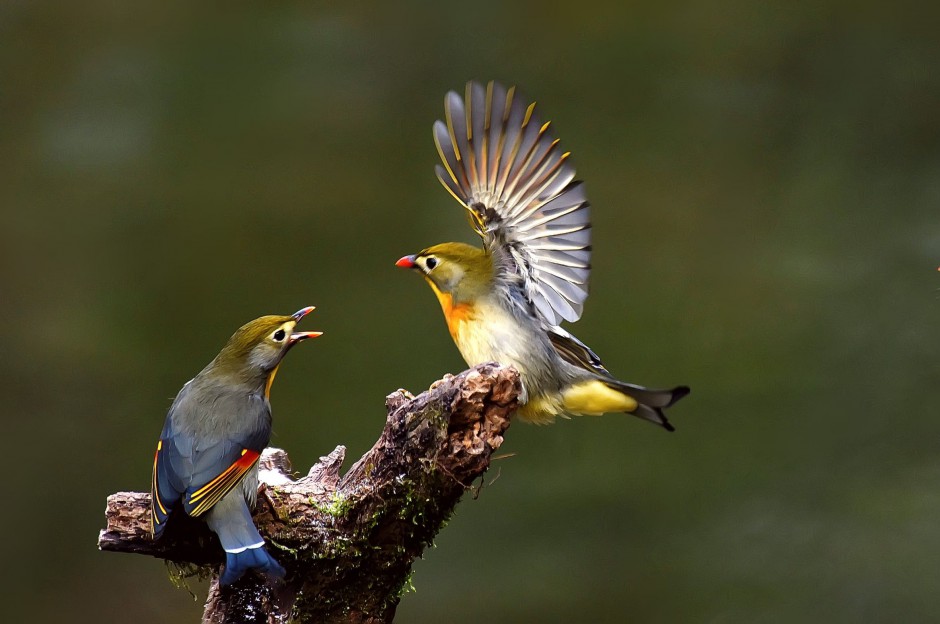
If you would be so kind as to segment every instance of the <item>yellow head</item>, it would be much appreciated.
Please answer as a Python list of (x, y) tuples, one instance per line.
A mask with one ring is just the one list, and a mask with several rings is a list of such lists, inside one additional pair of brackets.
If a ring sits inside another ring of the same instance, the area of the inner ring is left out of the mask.
[(493, 280), (493, 267), (492, 258), (482, 249), (463, 243), (450, 242), (432, 246), (416, 254), (403, 257), (397, 261), (396, 266), (414, 269), (421, 272), (439, 298), (446, 295), (453, 304), (462, 303), (471, 303), (477, 298), (491, 291)]
[(245, 324), (236, 331), (206, 370), (212, 374), (249, 381), (259, 378), (267, 379), (277, 367), (288, 350), (300, 341), (321, 335), (321, 332), (295, 332), (294, 328), (301, 319), (315, 308), (310, 305), (289, 316), (270, 315), (261, 317)]

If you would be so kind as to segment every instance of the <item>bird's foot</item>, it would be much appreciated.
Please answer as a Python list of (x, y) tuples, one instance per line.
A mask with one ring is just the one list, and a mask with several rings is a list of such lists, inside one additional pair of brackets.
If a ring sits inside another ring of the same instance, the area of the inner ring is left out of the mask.
[(442, 378), (433, 382), (429, 388), (429, 392), (435, 389), (443, 383), (448, 382), (454, 378), (454, 375), (450, 373), (446, 373)]

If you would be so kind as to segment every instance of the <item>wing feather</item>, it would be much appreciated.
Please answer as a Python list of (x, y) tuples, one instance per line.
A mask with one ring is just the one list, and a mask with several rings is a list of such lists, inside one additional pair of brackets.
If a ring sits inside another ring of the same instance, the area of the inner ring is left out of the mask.
[(180, 497), (182, 490), (178, 484), (179, 479), (173, 473), (165, 452), (163, 441), (159, 440), (154, 457), (151, 490), (151, 534), (156, 538), (160, 536), (165, 528), (167, 519)]
[[(200, 400), (193, 390), (195, 380), (190, 380), (180, 391), (169, 410), (155, 455), (151, 490), (152, 494), (151, 518), (153, 535), (157, 537), (162, 533), (172, 509), (182, 503), (183, 511), (195, 517), (206, 512), (236, 486), (257, 465), (261, 451), (268, 443), (270, 436), (270, 407), (261, 395), (246, 395), (240, 392), (221, 394), (210, 403)], [(190, 424), (194, 421), (206, 421), (210, 409), (230, 413), (257, 414), (257, 426), (229, 437), (219, 435), (215, 430), (196, 436)]]
[[(451, 150), (444, 151), (441, 145), (446, 145), (450, 140), (450, 132), (447, 126), (441, 121), (436, 121), (433, 128), (434, 134), (434, 138), (437, 149), (448, 175), (447, 180), (442, 174), (442, 170), (438, 170), (438, 176), (445, 185), (450, 189), (456, 189), (452, 192), (460, 193), (459, 188), (461, 183), (457, 177), (457, 171), (463, 172), (455, 153)], [(440, 164), (436, 168), (441, 169)], [(450, 183), (454, 183), (452, 187)]]
[(562, 358), (571, 364), (592, 372), (609, 377), (610, 373), (603, 364), (599, 356), (585, 344), (564, 329), (556, 326), (547, 328), (547, 333), (553, 346)]
[(197, 517), (210, 509), (241, 481), (244, 476), (256, 465), (260, 458), (260, 452), (248, 449), (242, 449), (237, 459), (210, 481), (197, 489), (192, 486), (187, 492), (188, 496), (184, 501), (184, 509), (192, 516)]
[(448, 178), (445, 174), (444, 168), (438, 164), (435, 168), (438, 178), (442, 184), (457, 201), (463, 204), (463, 200), (461, 197), (462, 192), (460, 187), (452, 178)]
[(552, 262), (539, 262), (537, 266), (539, 271), (549, 274), (572, 283), (580, 285), (585, 283), (588, 277), (588, 272), (584, 270), (570, 267)]
[(506, 116), (508, 112), (507, 103), (507, 94), (505, 88), (498, 84), (491, 82), (487, 85), (486, 99), (487, 103), (487, 112), (485, 132), (487, 133), (487, 184), (486, 188), (491, 194), (495, 192), (497, 176), (499, 170), (500, 158), (502, 151)]
[(469, 82), (463, 98), (453, 91), (446, 94), (444, 120), (434, 123), (433, 135), (441, 160), (435, 171), (441, 183), (470, 213), (472, 226), (480, 234), (502, 273), (498, 278), (523, 285), (524, 292), (544, 321), (553, 326), (562, 320), (575, 321), (580, 317), (588, 291), (591, 247), (589, 203), (567, 152), (562, 151), (558, 140), (554, 138), (550, 121), (543, 122), (535, 104), (526, 104), (513, 87), (507, 88), (496, 82), (485, 84)]
[(526, 109), (522, 98), (516, 97), (515, 87), (510, 87), (507, 92), (506, 113), (501, 131), (503, 146), (501, 153), (500, 165), (502, 173), (497, 175), (497, 185), (494, 192), (496, 197), (501, 197), (505, 189), (507, 180), (519, 149), (521, 134), (526, 113)]
[(475, 172), (466, 160), (470, 153), (465, 113), (460, 96), (453, 92), (449, 92), (445, 99), (445, 116), (448, 132), (448, 142), (456, 160), (459, 174), (458, 181), (461, 185), (467, 185), (476, 184)]
[(468, 130), (468, 140), (472, 148), (472, 164), (476, 177), (477, 184), (482, 188), (486, 188), (486, 160), (485, 156), (487, 136), (484, 132), (487, 110), (485, 88), (478, 83), (468, 83), (466, 90), (466, 122)]
[[(582, 300), (581, 295), (582, 291), (579, 285), (570, 282), (545, 271), (537, 270), (538, 280), (541, 292), (547, 295), (559, 295), (565, 299), (570, 307), (579, 304)], [(553, 296), (551, 299), (554, 305), (556, 300)]]

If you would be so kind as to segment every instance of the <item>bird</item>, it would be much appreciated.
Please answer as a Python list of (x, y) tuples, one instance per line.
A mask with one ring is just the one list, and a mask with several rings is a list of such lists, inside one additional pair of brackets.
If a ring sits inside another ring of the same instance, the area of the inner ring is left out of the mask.
[(284, 577), (285, 569), (265, 550), (264, 541), (252, 521), (251, 510), (257, 498), (259, 459), (271, 436), (272, 422), (270, 390), (282, 359), (293, 346), (304, 340), (322, 335), (319, 331), (294, 332), (295, 325), (315, 308), (309, 305), (289, 316), (267, 315), (248, 322), (236, 331), (214, 359), (181, 389), (169, 409), (154, 457), (151, 493), (151, 531), (153, 539), (160, 539), (172, 511), (179, 508), (190, 516), (205, 519), (208, 526), (218, 537), (225, 552), (225, 568), (219, 579), (222, 586), (229, 586), (251, 568), (275, 579)]
[(671, 431), (675, 430), (663, 411), (691, 392), (686, 385), (667, 389), (652, 389), (618, 380), (608, 371), (597, 354), (559, 324), (579, 320), (588, 291), (591, 251), (591, 227), (587, 197), (568, 153), (561, 150), (548, 121), (543, 123), (534, 103), (528, 103), (513, 87), (507, 88), (497, 82), (468, 82), (463, 97), (451, 90), (444, 98), (444, 119), (433, 123), (433, 136), (441, 162), (435, 168), (440, 183), (464, 208), (472, 229), (483, 239), (483, 248), (459, 242), (442, 243), (400, 258), (395, 265), (416, 271), (424, 277), (440, 303), (450, 335), (469, 367), (492, 361), (517, 369), (523, 387), (517, 416), (524, 421), (540, 424), (552, 423), (557, 416), (594, 415), (615, 412), (627, 412)]

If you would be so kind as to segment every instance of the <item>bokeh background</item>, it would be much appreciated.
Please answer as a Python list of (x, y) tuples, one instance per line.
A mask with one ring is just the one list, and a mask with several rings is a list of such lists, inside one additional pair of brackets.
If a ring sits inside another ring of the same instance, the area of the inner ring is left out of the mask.
[(928, 621), (940, 611), (940, 322), (940, 37), (923, 3), (892, 3), (890, 9), (849, 2), (509, 3), (272, 3), (199, 9), (189, 2), (11, 2), (0, 3), (0, 363), (7, 493), (3, 512), (5, 613), (11, 622), (196, 622), (206, 587), (193, 585), (199, 601), (172, 587), (160, 560), (96, 551), (107, 493), (148, 487), (153, 445), (171, 398), (214, 354), (238, 325), (258, 315), (319, 306), (306, 325), (328, 333), (292, 353), (273, 390), (277, 446), (287, 448), (300, 471), (342, 442), (353, 459), (369, 448), (384, 424), (383, 396), (401, 386), (418, 392), (446, 372), (463, 369), (432, 295), (421, 280), (392, 266), (399, 256), (443, 240), (474, 241), (461, 210), (435, 180), (431, 123), (441, 115), (443, 94), (471, 78), (515, 83), (540, 106), (573, 156), (594, 205), (595, 249), (591, 299), (575, 330), (621, 378), (649, 385), (690, 384), (694, 394), (672, 410), (675, 434), (617, 415), (540, 427), (514, 425), (479, 500), (467, 500), (414, 571), (415, 592), (403, 597), (398, 622), (793, 622)]

